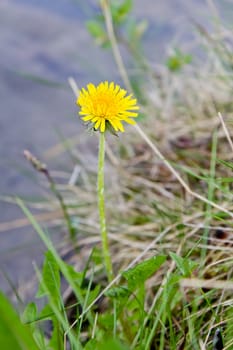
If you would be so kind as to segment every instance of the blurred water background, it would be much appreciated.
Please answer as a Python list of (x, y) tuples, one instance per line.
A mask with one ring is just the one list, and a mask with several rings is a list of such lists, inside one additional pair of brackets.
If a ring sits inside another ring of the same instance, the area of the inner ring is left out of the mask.
[[(1, 239), (0, 250), (0, 267), (16, 286), (30, 278), (33, 270), (32, 261), (42, 261), (43, 249), (35, 232), (30, 227), (10, 228), (16, 219), (20, 219), (24, 216), (17, 207), (3, 198), (17, 195), (30, 198), (40, 195), (40, 189), (28, 174), (31, 170), (22, 155), (24, 148), (43, 158), (46, 150), (61, 141), (61, 137), (68, 138), (80, 134), (84, 130), (78, 121), (74, 97), (67, 82), (68, 76), (73, 76), (81, 87), (91, 81), (112, 80), (119, 81), (118, 73), (110, 50), (103, 50), (95, 46), (85, 27), (85, 22), (93, 17), (98, 11), (97, 0), (0, 0), (0, 97), (1, 101), (0, 124), (0, 228)], [(184, 47), (187, 52), (193, 44), (194, 21), (201, 24), (207, 29), (214, 25), (215, 8), (211, 0), (166, 0), (162, 1), (146, 0), (134, 0), (133, 16), (139, 19), (146, 19), (149, 26), (143, 40), (143, 48), (147, 57), (151, 64), (162, 63), (171, 47)], [(233, 2), (229, 0), (216, 0), (214, 4), (223, 23), (232, 23), (233, 15)], [(72, 171), (69, 159), (51, 159), (50, 166), (54, 169), (60, 170), (66, 167)], [(2, 273), (0, 277), (0, 287), (8, 292), (9, 286)], [(126, 64), (130, 65), (130, 57), (125, 55)]]

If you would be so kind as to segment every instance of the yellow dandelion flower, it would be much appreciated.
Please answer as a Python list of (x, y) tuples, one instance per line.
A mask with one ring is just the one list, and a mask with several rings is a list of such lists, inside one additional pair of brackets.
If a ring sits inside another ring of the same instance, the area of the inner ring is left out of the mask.
[(119, 131), (124, 132), (124, 128), (122, 122), (125, 122), (131, 124), (135, 124), (134, 120), (129, 118), (134, 118), (138, 116), (138, 113), (132, 111), (138, 110), (137, 100), (132, 97), (132, 95), (127, 95), (127, 90), (121, 89), (119, 85), (116, 85), (112, 82), (105, 81), (96, 86), (91, 83), (87, 85), (87, 89), (82, 89), (77, 100), (77, 104), (80, 106), (80, 110), (79, 114), (82, 116), (82, 120), (89, 123), (92, 123), (95, 130), (99, 129), (101, 133), (105, 132), (108, 127), (113, 128), (115, 132)]

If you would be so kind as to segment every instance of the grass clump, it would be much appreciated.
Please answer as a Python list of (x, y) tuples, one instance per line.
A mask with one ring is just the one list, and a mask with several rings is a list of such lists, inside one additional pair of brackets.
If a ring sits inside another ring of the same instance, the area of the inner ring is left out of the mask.
[[(233, 147), (231, 139), (232, 97), (232, 67), (233, 57), (229, 47), (233, 37), (228, 30), (219, 25), (218, 36), (209, 34), (202, 27), (197, 26), (200, 38), (205, 44), (205, 60), (199, 61), (177, 49), (165, 64), (154, 71), (139, 52), (142, 25), (135, 22), (132, 30), (118, 33), (120, 28), (127, 28), (127, 19), (131, 10), (131, 1), (123, 1), (120, 6), (101, 1), (102, 16), (87, 25), (90, 31), (100, 45), (112, 48), (121, 77), (127, 89), (134, 92), (141, 104), (139, 121), (126, 136), (117, 138), (112, 135), (106, 135), (105, 193), (106, 211), (104, 218), (108, 222), (107, 249), (111, 263), (102, 257), (103, 238), (100, 234), (98, 201), (96, 197), (96, 162), (86, 161), (87, 155), (80, 152), (80, 144), (72, 152), (80, 173), (67, 185), (59, 186), (52, 180), (52, 195), (49, 202), (50, 213), (60, 213), (57, 217), (71, 235), (56, 248), (51, 241), (48, 234), (40, 225), (41, 218), (34, 216), (20, 199), (18, 203), (47, 248), (42, 271), (36, 267), (39, 289), (36, 297), (46, 297), (45, 306), (39, 311), (35, 303), (28, 304), (21, 321), (4, 298), (3, 303), (6, 313), (12, 316), (12, 322), (1, 317), (0, 326), (7, 330), (9, 336), (4, 338), (5, 349), (10, 349), (9, 340), (12, 336), (17, 339), (14, 349), (114, 349), (118, 350), (209, 349), (232, 349), (232, 292), (233, 286), (232, 249), (232, 159)], [(120, 54), (118, 42), (125, 44), (134, 58), (139, 77), (129, 77)], [(78, 95), (78, 89), (74, 80), (69, 80), (74, 93)], [(15, 321), (22, 329), (20, 336), (12, 325)], [(137, 36), (136, 46), (130, 45), (133, 35)], [(84, 149), (89, 140), (83, 140)], [(60, 258), (69, 255), (70, 259)]]

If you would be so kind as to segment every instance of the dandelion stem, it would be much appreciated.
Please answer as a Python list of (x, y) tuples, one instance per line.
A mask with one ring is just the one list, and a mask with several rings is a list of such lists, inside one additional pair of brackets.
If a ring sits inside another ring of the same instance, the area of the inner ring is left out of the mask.
[(105, 266), (109, 282), (113, 279), (113, 275), (111, 258), (110, 255), (108, 239), (106, 225), (105, 211), (104, 188), (104, 171), (105, 149), (105, 136), (104, 132), (100, 132), (99, 146), (98, 165), (98, 180), (97, 184), (98, 198), (98, 204), (100, 224), (100, 228), (102, 244), (102, 252)]

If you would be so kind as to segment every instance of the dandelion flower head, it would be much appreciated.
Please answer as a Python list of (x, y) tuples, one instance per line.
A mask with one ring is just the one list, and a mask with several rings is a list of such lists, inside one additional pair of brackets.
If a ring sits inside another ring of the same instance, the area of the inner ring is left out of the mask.
[(88, 84), (86, 89), (82, 88), (77, 100), (77, 104), (80, 106), (80, 110), (79, 114), (81, 115), (83, 122), (92, 123), (95, 130), (100, 130), (103, 134), (109, 127), (117, 132), (119, 131), (124, 132), (124, 127), (122, 121), (131, 124), (135, 124), (134, 118), (138, 116), (138, 112), (134, 112), (140, 108), (137, 105), (137, 100), (132, 97), (132, 95), (127, 95), (127, 91), (112, 82), (105, 81), (96, 86), (92, 83)]

